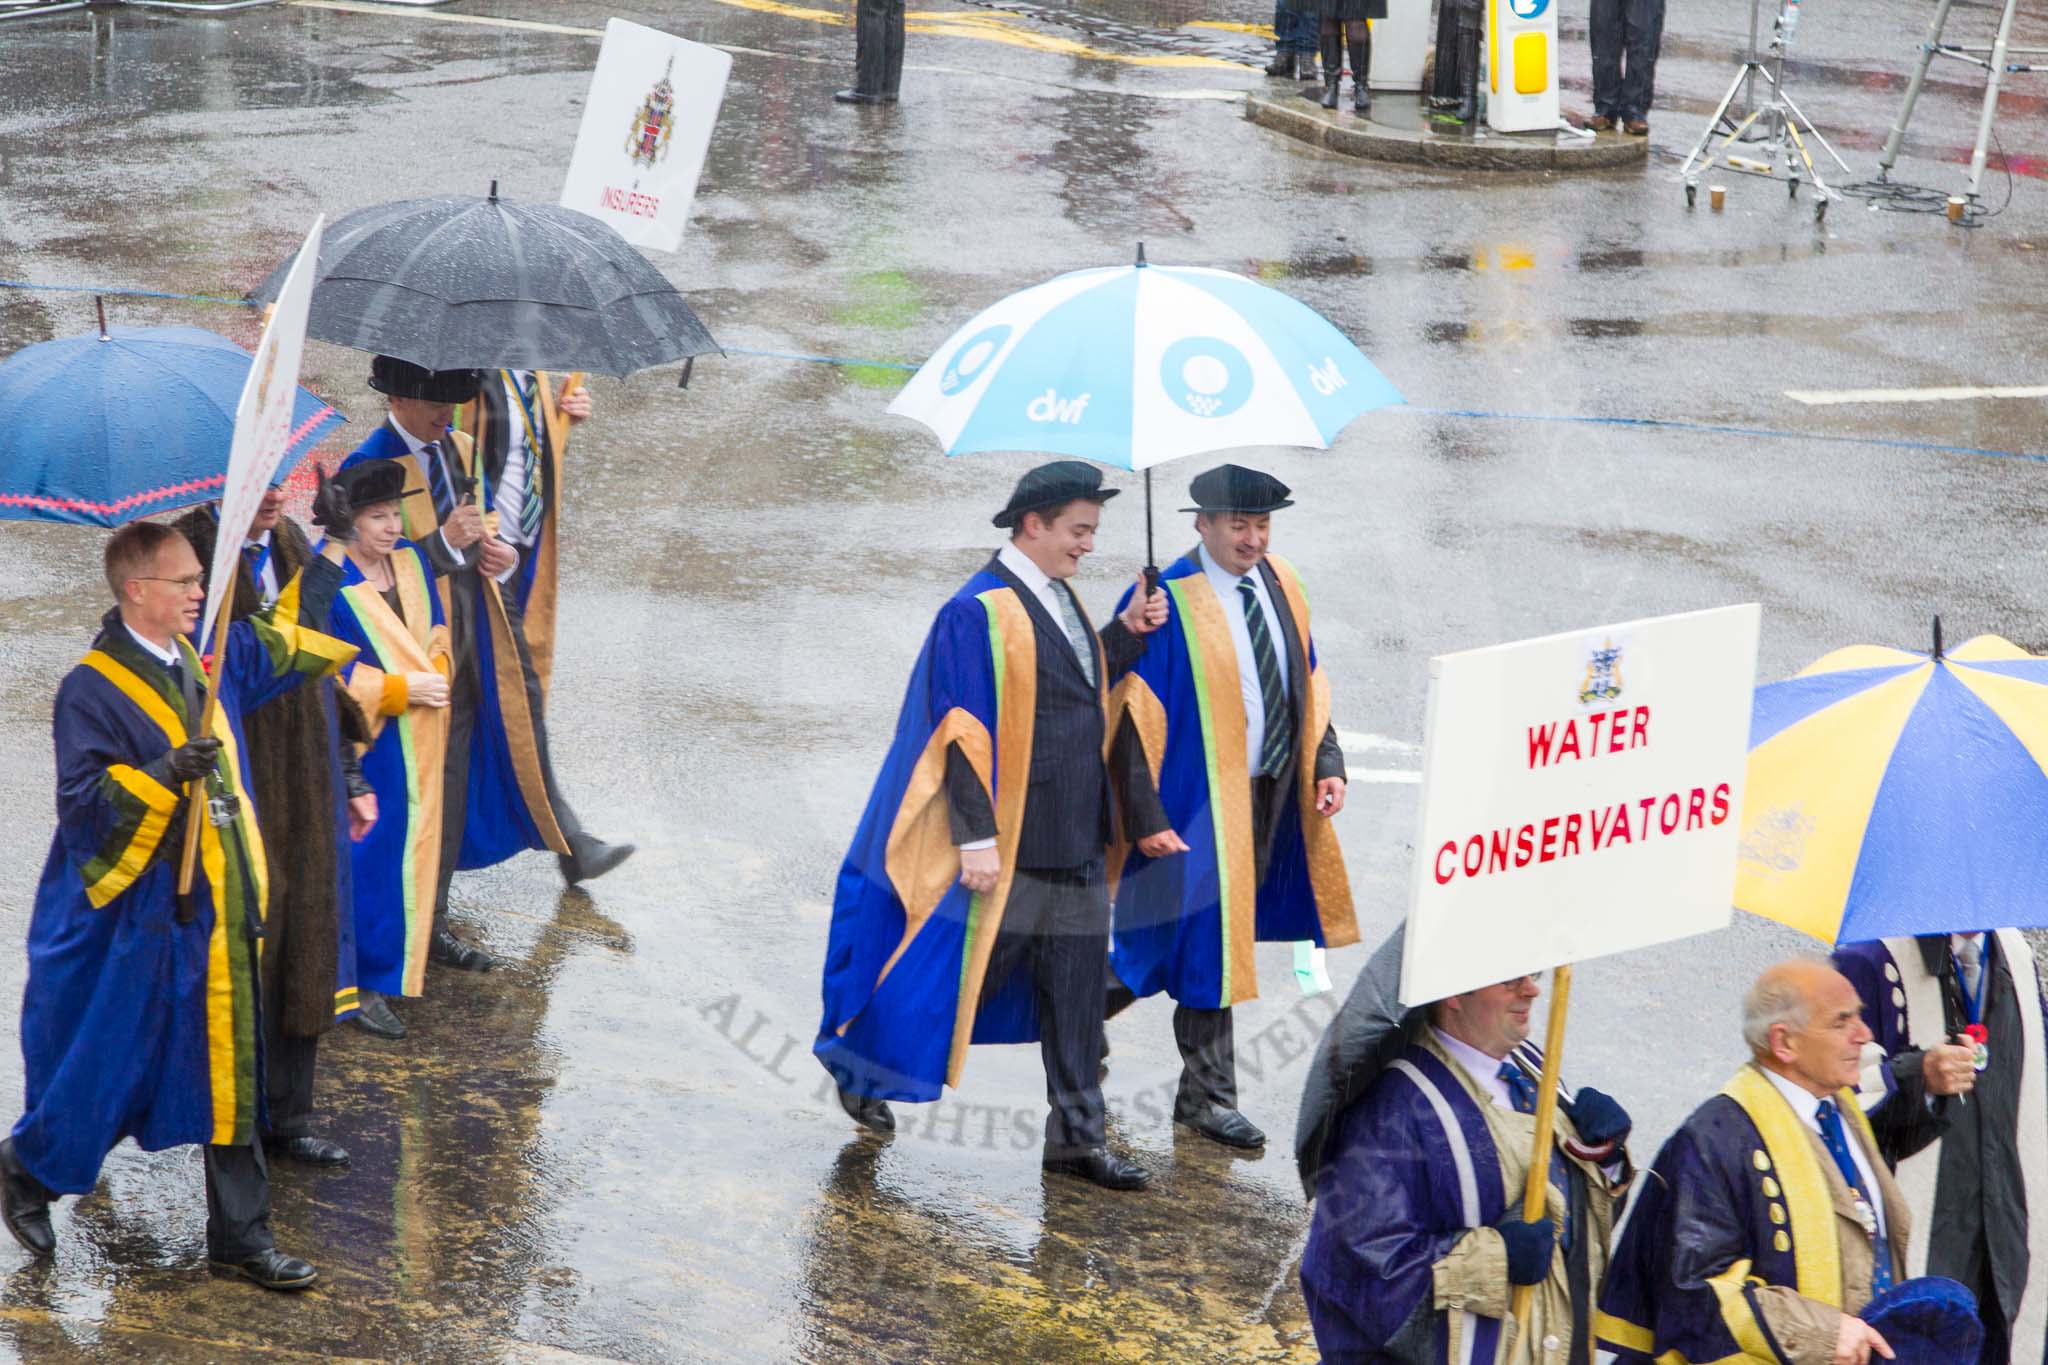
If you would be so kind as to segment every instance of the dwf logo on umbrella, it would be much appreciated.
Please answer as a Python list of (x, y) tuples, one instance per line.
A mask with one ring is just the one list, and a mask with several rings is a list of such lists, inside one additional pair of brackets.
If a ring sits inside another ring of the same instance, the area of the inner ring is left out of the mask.
[(1170, 401), (1192, 415), (1205, 418), (1225, 417), (1241, 408), (1253, 393), (1252, 367), (1239, 349), (1215, 337), (1198, 337), (1179, 340), (1166, 349), (1160, 365), (1160, 380)]

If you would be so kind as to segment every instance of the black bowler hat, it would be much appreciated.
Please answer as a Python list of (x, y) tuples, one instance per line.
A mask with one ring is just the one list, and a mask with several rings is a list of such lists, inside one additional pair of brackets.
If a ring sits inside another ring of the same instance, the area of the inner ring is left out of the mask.
[(394, 357), (379, 355), (374, 358), (369, 383), (372, 388), (389, 396), (431, 402), (466, 403), (477, 395), (482, 385), (483, 372), (477, 369), (431, 370)]
[(1196, 477), (1190, 484), (1190, 494), (1197, 506), (1179, 509), (1184, 512), (1213, 513), (1263, 514), (1294, 505), (1288, 495), (1291, 490), (1277, 479), (1263, 472), (1227, 463)]
[(1082, 461), (1057, 461), (1034, 468), (1019, 479), (1007, 505), (991, 519), (995, 526), (1007, 529), (1017, 526), (1026, 512), (1041, 511), (1075, 500), (1087, 500), (1101, 503), (1118, 494), (1121, 490), (1102, 487), (1100, 469)]
[(379, 503), (396, 501), (421, 492), (418, 488), (406, 489), (406, 469), (395, 459), (371, 459), (340, 470), (332, 477), (348, 501), (349, 509), (354, 512)]

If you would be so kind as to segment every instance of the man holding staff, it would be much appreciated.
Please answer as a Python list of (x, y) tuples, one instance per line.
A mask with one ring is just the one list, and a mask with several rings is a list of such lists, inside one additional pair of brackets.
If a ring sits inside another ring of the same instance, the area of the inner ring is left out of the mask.
[[(251, 790), (271, 847), (292, 852), (272, 865), (261, 970), (267, 1105), (263, 1139), (270, 1153), (317, 1167), (346, 1164), (345, 1148), (313, 1132), (316, 1060), (322, 1034), (359, 1010), (349, 849), (378, 821), (378, 799), (355, 759), (355, 743), (369, 738), (363, 714), (324, 678), (254, 712), (245, 722)], [(285, 585), (316, 557), (303, 531), (283, 513), (284, 489), (274, 484), (262, 496), (235, 564), (234, 584), (223, 608), (235, 621), (255, 616), (274, 604)], [(220, 526), (220, 504), (209, 504), (175, 522), (205, 566), (212, 564)]]
[[(38, 1259), (55, 1254), (48, 1206), (59, 1194), (91, 1192), (107, 1151), (126, 1136), (147, 1150), (204, 1143), (210, 1262), (269, 1289), (301, 1289), (316, 1278), (313, 1266), (276, 1250), (270, 1228), (267, 1172), (256, 1128), (262, 1086), (257, 967), (269, 868), (248, 792), (244, 717), (309, 679), (327, 677), (354, 652), (312, 628), (325, 623), (340, 571), (324, 558), (310, 561), (267, 611), (232, 624), (215, 664), (211, 733), (198, 734), (205, 671), (189, 639), (204, 602), (202, 566), (185, 537), (162, 525), (136, 521), (116, 532), (105, 547), (105, 575), (116, 600), (89, 652), (60, 685), (54, 715), (59, 822), (31, 918), (21, 1032), (26, 1074), (26, 1110), (0, 1148), (0, 1211), (11, 1234)], [(186, 904), (176, 889), (186, 821), (198, 820), (198, 867)]]
[(1266, 1136), (1238, 1110), (1231, 1008), (1258, 995), (1252, 948), (1255, 940), (1347, 945), (1358, 941), (1350, 887), (1331, 819), (1345, 804), (1346, 772), (1330, 716), (1329, 691), (1311, 640), (1307, 597), (1292, 565), (1269, 553), (1272, 513), (1292, 505), (1287, 486), (1265, 473), (1226, 463), (1195, 478), (1191, 486), (1199, 545), (1164, 570), (1168, 625), (1117, 684), (1112, 705), (1144, 755), (1125, 815), (1132, 847), (1117, 875), (1108, 1013), (1112, 1018), (1136, 998), (1164, 990), (1177, 1001), (1173, 1027), (1184, 1065), (1174, 1119), (1229, 1147), (1258, 1148)]
[[(1536, 976), (1525, 976), (1441, 1000), (1428, 1008), (1428, 1022), (1388, 1069), (1336, 1121), (1321, 1174), (1300, 1275), (1318, 1345), (1327, 1360), (1367, 1364), (1476, 1361), (1489, 1365), (1584, 1365), (1590, 1355), (1593, 1298), (1601, 1281), (1616, 1202), (1631, 1176), (1625, 1145), (1632, 1121), (1617, 1102), (1591, 1087), (1562, 1102), (1552, 1130), (1545, 1215), (1524, 1220), (1524, 1193), (1536, 1140), (1541, 1051), (1529, 1044), (1531, 1007), (1542, 991)], [(1534, 1290), (1524, 1329), (1517, 1329), (1510, 1309), (1518, 1287)]]

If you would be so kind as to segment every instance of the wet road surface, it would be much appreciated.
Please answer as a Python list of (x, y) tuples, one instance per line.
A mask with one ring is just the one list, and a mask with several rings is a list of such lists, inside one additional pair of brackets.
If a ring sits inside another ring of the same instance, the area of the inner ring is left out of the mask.
[[(931, 610), (994, 546), (988, 521), (1027, 458), (940, 459), (923, 430), (881, 415), (901, 372), (741, 355), (756, 350), (914, 363), (983, 304), (1068, 268), (1129, 258), (1238, 268), (1300, 295), (1361, 343), (1415, 405), (1361, 420), (1330, 453), (1253, 452), (1297, 490), (1277, 543), (1306, 573), (1356, 780), (1341, 828), (1368, 942), (1397, 922), (1406, 894), (1428, 656), (1594, 622), (1745, 600), (1765, 603), (1762, 676), (1780, 678), (1839, 642), (1921, 644), (1938, 610), (1953, 639), (1992, 630), (2040, 647), (2042, 404), (2029, 400), (1807, 407), (1784, 390), (2043, 383), (2043, 184), (2023, 165), (2007, 211), (1976, 232), (1839, 203), (1821, 228), (1778, 187), (1731, 178), (1727, 213), (1686, 212), (1672, 170), (1729, 76), (1747, 12), (1672, 13), (1647, 170), (1568, 180), (1373, 167), (1323, 155), (1243, 122), (1235, 93), (1265, 85), (1252, 26), (1271, 17), (1246, 0), (1138, 0), (920, 10), (899, 108), (847, 111), (828, 99), (851, 65), (843, 6), (708, 0), (610, 10), (584, 0), (476, 0), (430, 14), (298, 5), (201, 18), (98, 11), (0, 25), (0, 278), (238, 296), (294, 245), (312, 216), (450, 188), (556, 195), (603, 21), (613, 13), (737, 50), (724, 112), (683, 249), (660, 260), (734, 355), (594, 387), (599, 413), (572, 448), (553, 746), (586, 823), (643, 851), (588, 892), (565, 892), (538, 855), (459, 881), (459, 917), (510, 965), (484, 977), (433, 976), (398, 1045), (343, 1031), (322, 1055), (326, 1131), (355, 1155), (347, 1172), (275, 1171), (280, 1241), (323, 1267), (324, 1286), (295, 1301), (206, 1278), (197, 1155), (116, 1152), (100, 1192), (62, 1208), (53, 1270), (0, 1248), (0, 1353), (40, 1359), (1313, 1360), (1293, 1271), (1307, 1217), (1286, 1151), (1306, 1057), (1332, 1001), (1297, 994), (1284, 948), (1261, 950), (1262, 999), (1238, 1012), (1243, 1108), (1275, 1141), (1246, 1159), (1172, 1129), (1170, 1006), (1150, 1000), (1112, 1023), (1111, 1141), (1155, 1170), (1151, 1192), (1110, 1196), (1038, 1172), (1042, 1085), (1033, 1049), (977, 1049), (960, 1093), (901, 1117), (893, 1142), (855, 1138), (808, 1057), (831, 885)], [(1740, 915), (1720, 937), (1581, 967), (1567, 1069), (1633, 1108), (1641, 1157), (1737, 1062), (1735, 997), (1757, 967), (1800, 942)], [(0, 763), (15, 815), (0, 828), (0, 941), (19, 941), (49, 830), (48, 698), (92, 633), (99, 537), (78, 529), (10, 525), (0, 541)], [(1868, 176), (1924, 17), (1889, 1), (1807, 17), (1793, 70), (1805, 109)], [(1955, 69), (1930, 88), (1899, 178), (1956, 188), (1976, 102)], [(89, 297), (0, 289), (0, 351), (86, 328)], [(1113, 504), (1082, 592), (1103, 610), (1142, 559), (1138, 499)], [(334, 454), (377, 419), (363, 356), (315, 345), (307, 382), (354, 417)], [(253, 340), (246, 310), (121, 298), (117, 322), (189, 321)], [(2043, 146), (2043, 89), (2014, 79), (1999, 130), (2014, 153)], [(1565, 7), (1567, 104), (1584, 105), (1583, 4)], [(20, 956), (0, 953), (0, 1000), (20, 989)], [(19, 1057), (0, 1047), (0, 1094), (18, 1094)], [(1365, 956), (1357, 948), (1331, 956), (1340, 990)], [(1688, 429), (1534, 419), (1670, 419)], [(1956, 25), (1992, 26), (1993, 10), (1958, 4)], [(1162, 553), (1190, 535), (1164, 516)]]

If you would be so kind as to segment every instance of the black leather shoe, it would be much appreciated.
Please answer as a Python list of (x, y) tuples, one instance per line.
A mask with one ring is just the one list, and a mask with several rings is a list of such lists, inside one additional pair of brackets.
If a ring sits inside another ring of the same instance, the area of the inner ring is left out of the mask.
[(1149, 1173), (1145, 1168), (1110, 1153), (1106, 1148), (1096, 1147), (1072, 1157), (1044, 1157), (1042, 1164), (1046, 1171), (1073, 1176), (1112, 1190), (1136, 1190), (1145, 1188), (1149, 1181)]
[(487, 952), (456, 937), (444, 927), (435, 927), (430, 935), (428, 959), (438, 964), (465, 971), (487, 971), (497, 964), (497, 959)]
[(55, 1242), (49, 1215), (49, 1192), (18, 1162), (12, 1139), (0, 1140), (0, 1218), (18, 1243), (34, 1257), (47, 1260), (54, 1256)]
[(279, 1291), (300, 1291), (311, 1285), (318, 1278), (316, 1269), (305, 1261), (270, 1248), (237, 1262), (212, 1261), (211, 1266), (217, 1273), (238, 1276), (267, 1289)]
[(848, 104), (879, 104), (887, 102), (884, 96), (877, 94), (871, 94), (852, 88), (837, 91), (833, 97), (837, 102)]
[(1217, 1142), (1233, 1148), (1251, 1150), (1264, 1148), (1266, 1135), (1237, 1110), (1210, 1104), (1197, 1113), (1176, 1113), (1176, 1121)]
[(558, 866), (565, 882), (572, 886), (601, 876), (613, 869), (633, 854), (636, 845), (628, 843), (613, 844), (586, 834), (579, 834), (570, 839), (572, 851), (569, 855), (558, 855)]
[(345, 1149), (330, 1140), (310, 1135), (297, 1135), (288, 1137), (265, 1137), (264, 1146), (267, 1153), (302, 1164), (324, 1167), (338, 1167), (348, 1164), (348, 1155)]
[(876, 1098), (857, 1094), (839, 1086), (837, 1094), (839, 1101), (845, 1112), (859, 1124), (873, 1131), (889, 1134), (894, 1132), (896, 1127), (893, 1115), (886, 1102)]
[(353, 1018), (356, 1026), (374, 1036), (390, 1040), (397, 1040), (406, 1037), (406, 1028), (381, 994), (362, 990), (359, 994), (359, 1009)]
[(1272, 62), (1264, 68), (1264, 72), (1269, 76), (1292, 80), (1296, 70), (1296, 54), (1292, 48), (1278, 50)]

